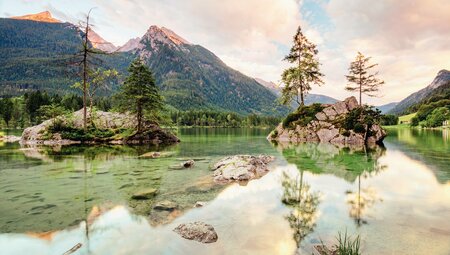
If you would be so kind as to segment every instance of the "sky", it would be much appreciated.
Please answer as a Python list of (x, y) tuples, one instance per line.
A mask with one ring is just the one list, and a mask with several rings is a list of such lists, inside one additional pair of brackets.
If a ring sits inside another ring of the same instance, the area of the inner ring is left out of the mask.
[(319, 52), (318, 56), (325, 83), (322, 87), (314, 87), (311, 92), (342, 99), (353, 94), (344, 90), (349, 65), (359, 51), (372, 58), (372, 62), (380, 64), (375, 68), (385, 83), (377, 97), (373, 98), (364, 97), (364, 101), (377, 105), (398, 101), (429, 84), (441, 69), (450, 70), (450, 0), (381, 0), (373, 1), (349, 0), (92, 0), (0, 0), (0, 17), (8, 17), (29, 14), (49, 10), (56, 19), (77, 23), (92, 8), (94, 30), (104, 38), (117, 46), (123, 44), (131, 38), (141, 37), (152, 24), (167, 27), (192, 43), (201, 45), (213, 52), (228, 65), (251, 77), (256, 77), (279, 84), (282, 71), (290, 65), (281, 60), (289, 51), (297, 27), (301, 26), (307, 37), (318, 46)]

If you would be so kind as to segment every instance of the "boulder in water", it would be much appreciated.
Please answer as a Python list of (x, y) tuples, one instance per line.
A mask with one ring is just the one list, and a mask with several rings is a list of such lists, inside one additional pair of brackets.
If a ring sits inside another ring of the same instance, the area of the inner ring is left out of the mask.
[(212, 243), (217, 241), (218, 237), (218, 236), (213, 226), (210, 225), (202, 222), (195, 222), (191, 223), (181, 224), (180, 225), (176, 227), (173, 231), (177, 233), (186, 239), (193, 240), (204, 243)]

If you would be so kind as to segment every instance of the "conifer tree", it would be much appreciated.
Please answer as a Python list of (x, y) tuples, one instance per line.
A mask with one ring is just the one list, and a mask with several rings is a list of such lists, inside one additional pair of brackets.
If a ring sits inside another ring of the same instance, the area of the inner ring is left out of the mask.
[(128, 70), (130, 74), (126, 79), (118, 97), (119, 98), (122, 109), (130, 112), (136, 114), (137, 122), (137, 133), (142, 133), (142, 123), (145, 117), (144, 114), (149, 113), (154, 116), (162, 109), (164, 105), (162, 96), (160, 95), (151, 71), (138, 57), (137, 59), (132, 62)]
[(379, 91), (380, 86), (384, 84), (383, 80), (376, 78), (379, 73), (378, 71), (371, 73), (370, 70), (379, 64), (369, 64), (371, 57), (366, 57), (359, 51), (354, 61), (350, 63), (349, 71), (349, 75), (346, 75), (347, 80), (350, 82), (345, 89), (352, 92), (357, 91), (359, 94), (359, 104), (362, 105), (362, 94), (365, 94), (371, 97), (375, 97), (377, 92)]
[(281, 103), (288, 105), (295, 96), (297, 102), (300, 106), (304, 106), (304, 97), (309, 90), (311, 90), (311, 85), (322, 85), (323, 83), (322, 79), (323, 75), (320, 71), (320, 64), (317, 59), (317, 55), (318, 51), (315, 44), (311, 43), (303, 34), (300, 25), (294, 37), (294, 43), (288, 55), (283, 59), (297, 66), (292, 67), (285, 70), (282, 75), (282, 81), (285, 85), (282, 91)]

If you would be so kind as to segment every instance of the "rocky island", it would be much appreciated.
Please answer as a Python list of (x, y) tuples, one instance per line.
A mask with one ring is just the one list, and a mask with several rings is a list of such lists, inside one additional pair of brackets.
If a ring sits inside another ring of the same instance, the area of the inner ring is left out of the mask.
[(267, 136), (267, 140), (285, 143), (290, 142), (296, 143), (303, 142), (327, 142), (344, 146), (349, 145), (380, 144), (388, 133), (378, 124), (379, 114), (376, 110), (373, 110), (369, 107), (359, 105), (355, 97), (349, 97), (343, 101), (332, 104), (315, 104), (308, 106), (303, 106), (287, 116), (285, 120), (281, 123)]
[(94, 111), (92, 118), (89, 113), (87, 117), (91, 124), (86, 131), (83, 128), (83, 115), (82, 110), (73, 113), (56, 117), (45, 121), (38, 125), (24, 129), (20, 143), (23, 145), (62, 145), (79, 144), (83, 143), (88, 144), (99, 144), (103, 143), (114, 144), (171, 144), (179, 142), (178, 138), (170, 132), (164, 130), (158, 125), (149, 121), (143, 122), (143, 131), (139, 133), (135, 129), (137, 121), (135, 116), (122, 113)]

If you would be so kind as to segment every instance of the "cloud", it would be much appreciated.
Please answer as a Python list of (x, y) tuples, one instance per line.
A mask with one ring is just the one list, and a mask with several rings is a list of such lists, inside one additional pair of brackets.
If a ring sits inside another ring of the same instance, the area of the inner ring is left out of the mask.
[(428, 1), (412, 0), (395, 1), (391, 0), (380, 0), (371, 2), (369, 7), (367, 2), (355, 0), (331, 0), (325, 8), (335, 28), (324, 36), (324, 41), (333, 41), (336, 47), (322, 48), (323, 66), (329, 90), (344, 96), (348, 95), (342, 91), (346, 83), (344, 76), (347, 72), (347, 67), (358, 51), (373, 57), (373, 61), (379, 64), (380, 77), (387, 81), (381, 94), (385, 97), (367, 100), (374, 103), (385, 103), (399, 100), (429, 84), (440, 69), (450, 68), (450, 36), (450, 17), (447, 12), (450, 8), (450, 2), (446, 0), (432, 0)]
[[(173, 0), (159, 1), (131, 0), (127, 1), (117, 0), (95, 0), (96, 4), (107, 19), (118, 21), (110, 28), (101, 27), (99, 33), (116, 44), (122, 44), (129, 38), (143, 35), (150, 25), (166, 26), (194, 44), (200, 44), (215, 53), (229, 65), (250, 76), (255, 76), (270, 80), (278, 80), (283, 67), (281, 60), (287, 52), (279, 45), (288, 45), (298, 25), (302, 22), (299, 10), (299, 2), (295, 0), (246, 0), (211, 1), (203, 0), (179, 1)], [(114, 35), (113, 31), (128, 31), (124, 34)]]

